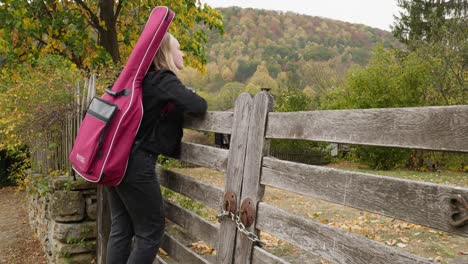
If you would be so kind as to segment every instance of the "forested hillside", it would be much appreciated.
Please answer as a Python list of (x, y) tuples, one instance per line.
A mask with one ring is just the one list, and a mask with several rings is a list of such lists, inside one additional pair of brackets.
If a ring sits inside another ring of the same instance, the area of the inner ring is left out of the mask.
[(361, 25), (323, 18), (296, 14), (291, 12), (281, 12), (253, 9), (243, 9), (234, 7), (230, 8), (220, 9), (224, 17), (225, 35), (211, 34), (208, 49), (210, 61), (216, 61), (223, 57), (229, 60), (234, 58), (253, 59), (259, 61), (265, 61), (269, 64), (280, 64), (281, 68), (271, 66), (273, 78), (281, 70), (288, 70), (288, 65), (302, 61), (324, 61), (341, 56), (346, 62), (350, 61), (361, 64), (365, 64), (370, 56), (369, 48), (376, 43), (381, 42), (387, 47), (397, 44), (390, 32)]
[[(204, 76), (189, 68), (183, 72), (182, 77), (190, 85), (203, 91), (212, 93), (223, 92), (222, 88), (227, 86), (232, 93), (232, 89), (256, 92), (260, 87), (279, 88), (283, 89), (296, 88), (312, 96), (330, 87), (335, 87), (342, 79), (347, 69), (354, 64), (365, 65), (371, 57), (372, 47), (379, 42), (385, 47), (395, 46), (399, 45), (390, 32), (366, 26), (318, 17), (307, 16), (289, 12), (282, 12), (232, 7), (221, 9), (225, 28), (225, 34), (221, 36), (215, 33), (209, 33), (208, 38), (207, 54), (208, 62)], [(212, 105), (212, 109), (229, 108), (232, 102), (225, 105)], [(237, 93), (227, 96), (234, 98)]]

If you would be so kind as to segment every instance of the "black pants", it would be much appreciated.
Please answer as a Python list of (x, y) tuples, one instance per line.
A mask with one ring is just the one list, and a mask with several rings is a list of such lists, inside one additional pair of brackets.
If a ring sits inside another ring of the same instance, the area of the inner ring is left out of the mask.
[[(111, 211), (111, 230), (107, 248), (107, 264), (114, 264), (126, 263), (130, 264), (151, 264), (154, 260), (164, 233), (165, 224), (163, 200), (162, 198), (158, 179), (155, 172), (155, 164), (157, 155), (153, 155), (148, 153), (143, 150), (136, 150), (130, 157), (125, 177), (119, 185), (115, 187), (106, 187)], [(132, 242), (133, 236), (135, 239), (134, 244), (132, 249)]]

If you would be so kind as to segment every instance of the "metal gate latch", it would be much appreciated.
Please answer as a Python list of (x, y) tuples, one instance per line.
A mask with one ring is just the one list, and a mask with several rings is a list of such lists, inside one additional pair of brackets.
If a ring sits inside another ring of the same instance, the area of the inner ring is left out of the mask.
[(255, 208), (252, 199), (249, 198), (245, 198), (241, 205), (240, 212), (240, 219), (242, 223), (246, 227), (247, 227), (251, 226), (255, 219)]
[(237, 201), (235, 193), (231, 192), (226, 192), (224, 196), (223, 205), (223, 210), (229, 212), (233, 214), (235, 214), (237, 209)]
[(449, 222), (452, 226), (457, 227), (462, 227), (466, 224), (468, 223), (468, 203), (467, 201), (462, 195), (458, 194), (459, 195), (456, 195), (450, 199), (450, 206), (452, 210), (450, 215)]

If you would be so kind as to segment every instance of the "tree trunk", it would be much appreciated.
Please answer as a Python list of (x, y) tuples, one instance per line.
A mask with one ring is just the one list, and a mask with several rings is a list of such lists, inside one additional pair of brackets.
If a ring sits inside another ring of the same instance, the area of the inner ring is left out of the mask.
[(99, 30), (99, 34), (100, 36), (99, 40), (99, 44), (103, 47), (110, 53), (114, 63), (120, 62), (120, 56), (118, 44), (117, 40), (116, 19), (114, 12), (114, 0), (100, 0), (99, 2), (100, 12), (99, 17), (100, 15), (100, 20), (104, 22), (104, 27)]

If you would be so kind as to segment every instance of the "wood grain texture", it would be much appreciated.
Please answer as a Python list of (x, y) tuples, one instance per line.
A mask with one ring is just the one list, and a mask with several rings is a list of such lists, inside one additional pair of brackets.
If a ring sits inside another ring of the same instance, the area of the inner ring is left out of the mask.
[(318, 222), (314, 220), (301, 217), (263, 203), (259, 203), (257, 226), (261, 229), (279, 238), (287, 241), (305, 250), (329, 260), (335, 263), (352, 264), (373, 264), (388, 263), (397, 264), (420, 263), (434, 263), (427, 259), (386, 246), (373, 241)]
[(214, 147), (197, 144), (184, 142), (181, 147), (181, 151), (180, 160), (201, 166), (218, 170), (219, 171), (224, 172), (226, 171), (228, 156), (228, 150), (218, 148)]
[[(244, 164), (247, 146), (248, 135), (250, 118), (251, 118), (252, 98), (250, 94), (244, 93), (237, 98), (234, 110), (234, 117), (231, 135), (231, 139), (229, 151), (229, 158), (227, 166), (225, 188), (225, 192), (232, 192), (236, 194), (237, 203), (240, 204), (240, 196), (244, 171)], [(229, 219), (221, 220), (219, 235), (219, 242), (217, 252), (217, 263), (228, 264), (232, 264), (235, 247), (237, 229), (235, 224)], [(221, 207), (218, 209), (221, 211)]]
[(111, 222), (110, 210), (106, 193), (104, 190), (105, 187), (102, 185), (97, 185), (97, 222), (96, 220), (97, 227), (97, 246), (96, 251), (97, 254), (96, 259), (98, 264), (105, 264), (106, 262), (107, 246), (110, 232)]
[(167, 262), (158, 255), (157, 256), (154, 262), (152, 263), (155, 264), (168, 264)]
[(215, 210), (219, 210), (220, 206), (220, 201), (223, 196), (223, 189), (201, 182), (189, 177), (162, 168), (158, 166), (157, 170), (160, 178), (160, 184), (165, 187), (181, 194), (189, 198), (200, 202)]
[(233, 119), (233, 112), (227, 112), (229, 111), (223, 112), (218, 111), (214, 112), (208, 112), (202, 117), (195, 117), (187, 115), (184, 120), (184, 127), (186, 128), (205, 131), (220, 133), (226, 134), (230, 134), (232, 129)]
[(468, 152), (468, 105), (461, 106), (425, 107), (377, 109), (353, 110), (335, 110), (283, 113), (269, 113), (266, 137), (273, 138), (307, 139), (309, 140), (342, 143), (383, 146), (464, 152)]
[(322, 167), (279, 160), (271, 157), (264, 157), (262, 173), (262, 184), (268, 185), (290, 191), (339, 204), (356, 208), (392, 217), (449, 232), (468, 237), (468, 225), (457, 228), (452, 227), (448, 222), (451, 213), (450, 198), (458, 194), (468, 199), (468, 188), (448, 186), (389, 177)]
[[(248, 138), (247, 151), (245, 161), (244, 174), (242, 186), (241, 202), (248, 198), (252, 200), (255, 209), (257, 203), (263, 198), (264, 192), (264, 186), (260, 184), (260, 176), (265, 143), (265, 132), (268, 113), (272, 110), (272, 106), (273, 102), (271, 94), (267, 92), (256, 93), (254, 98), (248, 134)], [(253, 244), (243, 233), (238, 232), (235, 258), (234, 263), (241, 264), (251, 263)], [(259, 231), (255, 229), (255, 220), (252, 225), (246, 229), (259, 235)], [(239, 209), (241, 204), (239, 203)]]
[(290, 263), (270, 253), (263, 249), (256, 246), (255, 246), (253, 250), (252, 257), (252, 264), (288, 264)]
[(182, 207), (171, 202), (166, 200), (165, 203), (166, 217), (171, 221), (187, 230), (188, 233), (201, 240), (205, 242), (214, 248), (216, 247), (218, 238), (217, 235), (219, 227), (214, 224), (209, 222), (196, 214)]
[(161, 244), (161, 248), (168, 253), (168, 255), (179, 263), (194, 264), (209, 264), (209, 262), (187, 247), (180, 242), (175, 239), (174, 237), (167, 233), (165, 233)]

